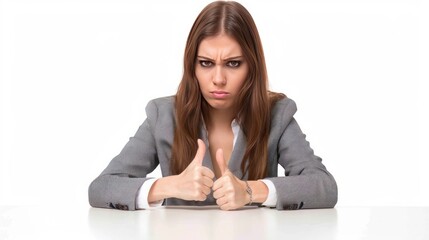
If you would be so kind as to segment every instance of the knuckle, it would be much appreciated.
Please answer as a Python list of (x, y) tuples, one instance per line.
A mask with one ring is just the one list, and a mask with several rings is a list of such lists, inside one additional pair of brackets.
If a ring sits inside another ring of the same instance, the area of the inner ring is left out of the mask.
[(201, 178), (200, 174), (197, 172), (195, 172), (193, 176), (193, 180), (195, 181), (199, 181)]
[(195, 190), (192, 195), (194, 195), (192, 196), (196, 199), (199, 199), (201, 194), (200, 191), (196, 190)]
[(234, 187), (232, 185), (228, 185), (226, 188), (226, 191), (230, 193), (234, 194)]

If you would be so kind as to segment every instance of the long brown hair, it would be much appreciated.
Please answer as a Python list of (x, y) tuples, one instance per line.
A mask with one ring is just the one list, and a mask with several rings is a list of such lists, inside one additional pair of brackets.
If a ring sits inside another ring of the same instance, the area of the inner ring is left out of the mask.
[(190, 31), (187, 41), (184, 56), (184, 72), (175, 98), (176, 124), (172, 152), (171, 170), (172, 174), (179, 174), (186, 168), (195, 156), (197, 149), (197, 141), (204, 117), (208, 116), (208, 104), (202, 96), (195, 73), (196, 58), (199, 45), (204, 38), (224, 33), (232, 37), (240, 44), (245, 59), (249, 67), (248, 75), (239, 93), (235, 103), (236, 109), (236, 118), (247, 140), (247, 144), (241, 165), (243, 176), (248, 172), (248, 179), (254, 180), (264, 178), (267, 173), (267, 153), (271, 114), (271, 107), (274, 102), (284, 97), (283, 94), (268, 92), (268, 80), (264, 54), (258, 31), (251, 15), (241, 4), (231, 1), (216, 1), (206, 6), (201, 12), (195, 21)]

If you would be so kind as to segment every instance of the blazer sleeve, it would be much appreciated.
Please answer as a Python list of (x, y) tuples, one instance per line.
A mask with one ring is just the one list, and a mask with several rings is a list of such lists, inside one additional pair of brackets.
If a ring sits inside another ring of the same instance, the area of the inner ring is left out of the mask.
[(267, 178), (274, 183), (277, 194), (277, 203), (276, 208), (280, 210), (291, 210), (305, 208), (330, 208), (334, 207), (337, 201), (337, 186), (335, 180), (322, 163), (322, 159), (314, 154), (314, 152), (294, 117), (293, 116), (296, 111), (296, 105), (292, 100), (288, 99), (289, 100), (283, 110), (277, 112), (278, 116), (274, 116), (280, 128), (276, 129), (279, 135), (277, 149), (277, 161), (285, 170), (285, 176), (281, 177)]
[(146, 175), (154, 170), (159, 163), (157, 156), (156, 144), (153, 130), (157, 122), (158, 112), (155, 102), (152, 101), (147, 104), (146, 110), (147, 118), (139, 128), (134, 137), (131, 137), (128, 142), (119, 154), (114, 158), (111, 161), (104, 171), (90, 184), (88, 192), (90, 205), (94, 207), (108, 208), (112, 208), (124, 210), (136, 210), (136, 199), (139, 189), (147, 179)]

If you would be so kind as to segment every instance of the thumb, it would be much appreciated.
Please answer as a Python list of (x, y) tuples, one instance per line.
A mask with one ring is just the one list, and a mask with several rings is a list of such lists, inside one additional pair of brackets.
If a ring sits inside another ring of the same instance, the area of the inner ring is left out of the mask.
[(225, 172), (228, 171), (228, 167), (226, 162), (224, 158), (223, 150), (220, 147), (216, 152), (216, 160), (220, 169), (222, 175), (224, 175)]
[(206, 149), (206, 147), (204, 143), (201, 139), (197, 139), (198, 147), (194, 160), (193, 158), (193, 162), (199, 165), (203, 165), (202, 164)]

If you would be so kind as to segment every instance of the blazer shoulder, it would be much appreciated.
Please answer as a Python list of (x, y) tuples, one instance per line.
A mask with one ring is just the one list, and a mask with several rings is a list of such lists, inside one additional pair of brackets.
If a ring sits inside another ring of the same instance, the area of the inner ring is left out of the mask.
[(170, 112), (173, 113), (174, 111), (174, 96), (168, 96), (166, 97), (162, 97), (150, 100), (147, 105), (146, 108), (146, 114), (148, 118), (153, 117), (155, 114), (156, 116), (160, 113), (164, 115), (165, 114)]
[(294, 115), (297, 111), (297, 107), (295, 101), (290, 98), (286, 97), (285, 98), (278, 100), (274, 105), (271, 112), (272, 113), (272, 117), (274, 121), (284, 121), (288, 119), (291, 120)]

